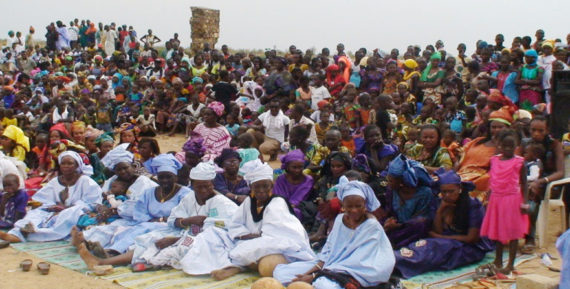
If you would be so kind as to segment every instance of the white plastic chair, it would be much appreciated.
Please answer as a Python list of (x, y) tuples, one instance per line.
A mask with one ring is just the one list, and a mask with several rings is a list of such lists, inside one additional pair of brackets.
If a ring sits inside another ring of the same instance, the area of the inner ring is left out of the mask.
[[(564, 232), (565, 230), (566, 215), (565, 206), (563, 201), (563, 197), (565, 189), (565, 185), (570, 184), (570, 178), (565, 178), (560, 180), (554, 181), (549, 183), (546, 188), (544, 199), (541, 203), (536, 224), (536, 229), (537, 235), (539, 239), (539, 247), (544, 248), (546, 241), (546, 237), (548, 230), (548, 220), (551, 210), (556, 209), (560, 209), (561, 221), (561, 231)], [(556, 186), (563, 186), (561, 189), (560, 197), (556, 199), (550, 199), (551, 195), (552, 188)]]

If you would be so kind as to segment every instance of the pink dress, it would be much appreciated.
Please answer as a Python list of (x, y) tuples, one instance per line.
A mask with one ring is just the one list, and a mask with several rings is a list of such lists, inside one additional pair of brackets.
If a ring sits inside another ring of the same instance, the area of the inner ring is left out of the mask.
[(489, 184), (491, 193), (485, 216), (481, 228), (481, 236), (485, 236), (492, 240), (499, 241), (504, 244), (512, 240), (517, 240), (524, 237), (528, 233), (529, 225), (528, 215), (521, 213), (520, 206), (523, 202), (523, 198), (520, 186), (520, 172), (521, 168), (524, 164), (524, 159), (518, 155), (508, 160), (501, 160), (501, 155), (495, 155), (490, 159)]

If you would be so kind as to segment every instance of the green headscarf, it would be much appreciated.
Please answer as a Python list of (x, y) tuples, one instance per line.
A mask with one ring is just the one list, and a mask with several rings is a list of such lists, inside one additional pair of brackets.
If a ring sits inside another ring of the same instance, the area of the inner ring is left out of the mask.
[(95, 143), (98, 147), (99, 146), (103, 143), (109, 141), (113, 143), (114, 143), (115, 139), (114, 141), (113, 133), (111, 132), (106, 132), (96, 138)]
[(441, 59), (442, 57), (440, 52), (438, 51), (431, 55), (430, 60), (426, 68), (423, 71), (420, 80), (425, 82), (426, 81), (430, 71), (431, 71), (432, 65), (432, 60), (436, 59), (441, 61)]

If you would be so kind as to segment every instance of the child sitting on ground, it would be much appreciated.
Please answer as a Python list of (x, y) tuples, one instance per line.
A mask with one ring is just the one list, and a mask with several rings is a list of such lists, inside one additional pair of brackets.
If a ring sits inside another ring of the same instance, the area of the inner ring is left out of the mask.
[(321, 121), (315, 125), (315, 131), (317, 135), (318, 142), (322, 145), (324, 145), (324, 137), (326, 133), (330, 128), (331, 124), (329, 116), (330, 115), (329, 111), (326, 111), (326, 110), (321, 112)]
[(20, 189), (20, 180), (18, 176), (14, 174), (9, 174), (3, 177), (3, 191), (0, 197), (0, 229), (11, 229), (15, 222), (26, 216), (26, 208), (28, 201), (28, 196), (24, 189)]
[(349, 126), (344, 125), (344, 126), (341, 125), (339, 129), (341, 133), (341, 142), (342, 146), (347, 148), (350, 152), (352, 156), (354, 156), (356, 149), (354, 138), (351, 133)]
[(236, 124), (237, 117), (232, 113), (231, 113), (226, 116), (226, 124), (225, 126), (226, 128), (233, 137), (237, 135), (240, 125), (237, 122)]
[(110, 191), (104, 194), (104, 198), (103, 205), (98, 205), (93, 212), (82, 215), (78, 220), (77, 227), (82, 229), (86, 229), (91, 226), (100, 224), (109, 223), (113, 221), (118, 218), (118, 213), (117, 215), (116, 210), (111, 210), (115, 213), (110, 215), (106, 213), (106, 208), (116, 209), (124, 202), (129, 198), (126, 195), (128, 187), (128, 183), (124, 182), (117, 179), (111, 183), (110, 187)]
[(459, 144), (457, 143), (456, 138), (456, 133), (450, 129), (448, 129), (444, 131), (440, 146), (448, 149), (449, 154), (453, 163), (456, 163), (457, 159), (457, 157), (460, 153), (461, 148)]
[(407, 140), (404, 145), (403, 152), (403, 154), (406, 154), (409, 149), (410, 149), (417, 144), (417, 140), (419, 135), (419, 129), (416, 127), (410, 127), (406, 135)]

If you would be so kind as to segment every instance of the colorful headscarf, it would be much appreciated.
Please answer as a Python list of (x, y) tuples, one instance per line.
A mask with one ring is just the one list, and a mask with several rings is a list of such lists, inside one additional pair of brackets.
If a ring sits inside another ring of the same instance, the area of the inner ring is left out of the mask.
[(427, 186), (431, 186), (433, 181), (429, 174), (422, 164), (414, 160), (409, 159), (402, 154), (400, 154), (391, 162), (388, 168), (388, 174), (389, 176), (401, 178), (404, 184), (411, 187), (416, 187), (419, 185)]
[(184, 143), (183, 148), (182, 148), (184, 152), (187, 152), (192, 153), (201, 158), (205, 153), (206, 149), (203, 145), (203, 139), (200, 135), (193, 133), (192, 133), (189, 139)]
[(190, 173), (190, 179), (193, 180), (202, 180), (206, 181), (215, 179), (216, 175), (216, 168), (213, 162), (209, 161), (210, 162), (202, 162), (192, 169)]
[(460, 185), (462, 186), (462, 190), (467, 192), (471, 191), (475, 189), (475, 185), (471, 182), (464, 182), (462, 181), (460, 176), (453, 170), (447, 170), (447, 171), (443, 168), (439, 168), (438, 170), (433, 173), (438, 177), (438, 181), (436, 183), (438, 186), (448, 184), (453, 184)]
[(105, 132), (101, 131), (103, 130), (99, 130), (90, 126), (89, 125), (86, 129), (85, 134), (85, 138), (94, 138), (96, 139)]
[(418, 67), (418, 63), (414, 60), (412, 59), (408, 59), (404, 61), (404, 64), (407, 68), (412, 69), (412, 70), (417, 68)]
[(95, 144), (98, 146), (105, 142), (110, 142), (114, 143), (115, 141), (112, 132), (105, 132), (98, 136), (95, 140)]
[(130, 144), (124, 143), (126, 144), (121, 144), (117, 146), (107, 153), (101, 160), (102, 164), (107, 168), (114, 170), (115, 166), (120, 163), (125, 162), (132, 165), (134, 154), (127, 150)]
[(57, 123), (51, 127), (49, 131), (59, 131), (63, 138), (67, 139), (71, 139), (70, 133), (68, 131), (64, 123)]
[(178, 171), (182, 168), (183, 164), (178, 160), (171, 154), (167, 153), (165, 154), (161, 154), (153, 158), (150, 165), (150, 174), (156, 175), (161, 172), (169, 172), (177, 176)]
[(215, 114), (219, 117), (223, 115), (225, 107), (221, 102), (216, 101), (209, 103), (207, 107), (213, 110)]
[(352, 169), (369, 174), (372, 172), (369, 163), (367, 156), (364, 154), (358, 154), (353, 158), (352, 163)]
[(346, 176), (341, 176), (338, 184), (336, 193), (338, 198), (342, 201), (348, 196), (354, 195), (362, 197), (366, 202), (366, 207), (369, 212), (374, 211), (380, 207), (380, 203), (371, 187), (367, 184), (363, 182), (359, 181), (349, 181)]
[(192, 84), (199, 84), (203, 83), (203, 79), (201, 77), (195, 76), (197, 77), (192, 78)]
[(235, 158), (233, 159), (238, 159), (241, 163), (241, 158), (238, 152), (230, 148), (224, 148), (219, 156), (214, 159), (215, 164), (219, 166), (220, 168), (223, 167), (223, 164), (225, 160)]
[(490, 89), (490, 93), (487, 97), (487, 101), (499, 103), (502, 107), (507, 107), (510, 113), (512, 114), (518, 109), (516, 105), (498, 89)]
[(433, 53), (430, 58), (430, 60), (426, 67), (423, 71), (420, 79), (425, 82), (427, 79), (432, 67), (432, 60), (441, 60), (442, 57), (440, 51)]
[(82, 121), (74, 121), (71, 126), (71, 130), (72, 132), (77, 130), (80, 129), (84, 131), (86, 130), (86, 124)]
[(528, 111), (526, 110), (520, 109), (518, 110), (517, 110), (513, 116), (514, 121), (515, 120), (522, 119), (531, 119), (533, 118), (532, 114)]
[(30, 151), (30, 146), (29, 139), (19, 127), (12, 125), (10, 125), (5, 128), (3, 133), (2, 136), (6, 137), (12, 140), (18, 145), (22, 146), (25, 150), (26, 152)]
[(534, 57), (534, 61), (530, 63), (531, 65), (536, 64), (538, 58), (538, 54), (536, 50), (532, 49), (530, 49), (526, 51), (524, 55), (528, 57)]
[(119, 134), (121, 134), (128, 131), (133, 131), (136, 139), (140, 131), (140, 128), (137, 126), (131, 123), (126, 122), (126, 123), (121, 124), (119, 128), (118, 127)]
[(88, 158), (84, 157), (82, 157), (79, 153), (72, 151), (65, 151), (61, 153), (60, 153), (58, 157), (58, 163), (62, 164), (61, 163), (62, 159), (67, 156), (72, 157), (78, 165), (77, 172), (87, 176), (91, 176), (93, 173), (93, 168), (89, 163)]
[(282, 161), (281, 169), (285, 170), (290, 162), (296, 161), (305, 162), (305, 156), (303, 152), (299, 149), (298, 149), (291, 151), (285, 155), (280, 157), (281, 163)]
[(489, 116), (489, 121), (497, 121), (505, 124), (509, 126), (512, 124), (513, 120), (512, 114), (509, 111), (508, 107), (502, 107), (501, 109), (491, 112)]

